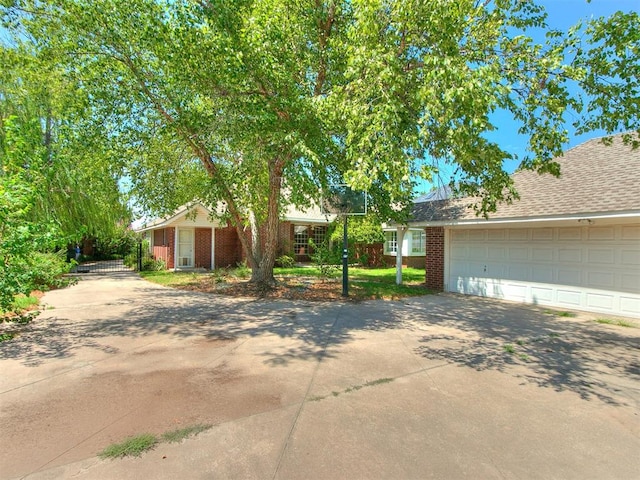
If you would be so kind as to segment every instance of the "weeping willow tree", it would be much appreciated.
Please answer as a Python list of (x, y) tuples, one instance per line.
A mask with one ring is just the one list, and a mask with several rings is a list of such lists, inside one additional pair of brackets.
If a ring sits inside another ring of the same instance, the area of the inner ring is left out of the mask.
[(30, 210), (30, 220), (40, 223), (53, 223), (63, 238), (73, 242), (86, 235), (111, 235), (120, 223), (128, 221), (128, 213), (118, 188), (119, 166), (115, 152), (108, 149), (109, 143), (91, 122), (87, 122), (86, 93), (54, 67), (22, 49), (0, 46), (2, 69), (0, 75), (0, 163), (3, 175), (17, 176), (32, 189), (33, 204)]
[(6, 310), (16, 293), (26, 293), (37, 284), (44, 271), (51, 271), (55, 258), (40, 256), (64, 248), (67, 244), (88, 236), (112, 236), (128, 222), (129, 216), (118, 187), (117, 162), (112, 158), (113, 154), (104, 147), (109, 144), (86, 132), (86, 115), (83, 92), (53, 67), (25, 50), (14, 46), (0, 45), (0, 309)]

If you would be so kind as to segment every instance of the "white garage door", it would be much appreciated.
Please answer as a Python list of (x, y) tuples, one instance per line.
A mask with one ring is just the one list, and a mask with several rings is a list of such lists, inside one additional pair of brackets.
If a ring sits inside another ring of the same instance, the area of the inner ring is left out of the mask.
[(447, 287), (448, 291), (568, 308), (622, 315), (640, 317), (640, 225), (505, 229), (449, 229), (447, 252)]

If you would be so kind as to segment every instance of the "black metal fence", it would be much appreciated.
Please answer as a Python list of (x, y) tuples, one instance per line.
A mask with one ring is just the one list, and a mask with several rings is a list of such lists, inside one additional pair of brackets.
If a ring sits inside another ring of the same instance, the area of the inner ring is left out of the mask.
[(141, 271), (145, 268), (146, 260), (152, 259), (150, 253), (143, 247), (143, 243), (139, 242), (133, 246), (130, 252), (125, 255), (120, 255), (116, 258), (93, 260), (95, 259), (89, 259), (82, 261), (72, 269), (72, 273), (109, 273), (126, 272)]

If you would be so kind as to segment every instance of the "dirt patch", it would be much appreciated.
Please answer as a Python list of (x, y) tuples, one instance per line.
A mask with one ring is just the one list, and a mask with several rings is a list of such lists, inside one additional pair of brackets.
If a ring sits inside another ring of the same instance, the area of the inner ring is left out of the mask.
[(100, 373), (69, 384), (64, 388), (41, 389), (38, 397), (4, 403), (2, 416), (3, 432), (0, 442), (3, 459), (0, 464), (3, 477), (21, 476), (44, 467), (48, 468), (94, 456), (107, 446), (131, 436), (146, 433), (158, 434), (196, 424), (215, 424), (280, 407), (280, 398), (275, 387), (239, 370), (230, 368), (223, 364), (215, 368), (165, 369), (139, 373), (111, 372)]

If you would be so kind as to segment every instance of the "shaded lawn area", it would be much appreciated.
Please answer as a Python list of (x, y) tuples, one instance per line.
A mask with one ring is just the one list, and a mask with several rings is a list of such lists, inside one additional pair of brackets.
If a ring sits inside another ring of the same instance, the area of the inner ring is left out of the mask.
[[(206, 273), (161, 271), (155, 272), (141, 272), (141, 276), (150, 281), (174, 288), (240, 296), (251, 296), (314, 300), (335, 300), (341, 298), (342, 290), (342, 275), (341, 268), (336, 268), (329, 277), (323, 277), (319, 268), (311, 267), (276, 268), (274, 274), (278, 283), (276, 287), (268, 290), (259, 289), (247, 282), (251, 272), (242, 267), (237, 269), (221, 269)], [(349, 298), (360, 300), (373, 299), (396, 299), (411, 296), (417, 296), (432, 293), (424, 286), (425, 270), (410, 268), (403, 269), (403, 285), (395, 284), (395, 268), (379, 268), (373, 269), (349, 268)]]

